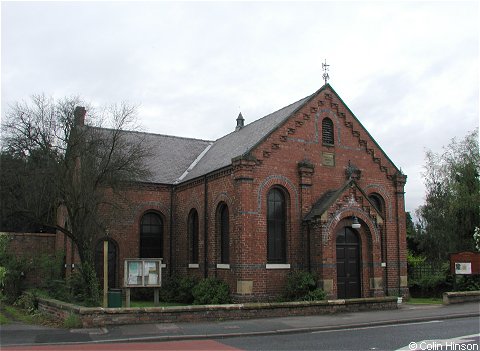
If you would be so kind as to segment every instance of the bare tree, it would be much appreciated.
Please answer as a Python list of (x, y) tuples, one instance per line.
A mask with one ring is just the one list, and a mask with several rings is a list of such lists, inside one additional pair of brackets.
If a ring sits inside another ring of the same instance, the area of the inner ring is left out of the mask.
[[(126, 132), (135, 128), (136, 108), (125, 103), (109, 106), (99, 111), (88, 107), (88, 124), (84, 124), (86, 109), (78, 106), (81, 102), (79, 98), (67, 98), (57, 101), (43, 95), (33, 96), (30, 103), (17, 103), (7, 110), (2, 128), (2, 168), (1, 173), (2, 191), (11, 191), (8, 205), (2, 201), (2, 213), (7, 213), (14, 217), (19, 216), (48, 227), (52, 227), (70, 237), (77, 247), (81, 261), (81, 273), (88, 289), (88, 298), (98, 300), (98, 286), (94, 266), (94, 244), (97, 237), (103, 236), (108, 229), (110, 216), (105, 215), (120, 204), (124, 203), (122, 194), (126, 184), (149, 177), (145, 159), (150, 154), (139, 133)], [(62, 223), (57, 223), (57, 210), (61, 210), (66, 220)], [(14, 179), (8, 177), (14, 174), (18, 175)]]

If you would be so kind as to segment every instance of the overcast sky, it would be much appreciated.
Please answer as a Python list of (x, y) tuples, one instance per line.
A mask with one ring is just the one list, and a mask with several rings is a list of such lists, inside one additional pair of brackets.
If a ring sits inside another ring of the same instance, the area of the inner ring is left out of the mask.
[(406, 211), (413, 211), (424, 202), (425, 191), (421, 175), (426, 148), (438, 152), (454, 138), (460, 139), (479, 125), (479, 5), (478, 1), (346, 2), (1, 2), (1, 40), (2, 114), (9, 104), (39, 93), (60, 97), (79, 95), (96, 106), (123, 101), (139, 105), (139, 117), (144, 130), (157, 133), (214, 140), (232, 131), (240, 110), (248, 123), (313, 93), (323, 85), (321, 63), (326, 59), (330, 66), (330, 84), (398, 167), (408, 175), (406, 190)]

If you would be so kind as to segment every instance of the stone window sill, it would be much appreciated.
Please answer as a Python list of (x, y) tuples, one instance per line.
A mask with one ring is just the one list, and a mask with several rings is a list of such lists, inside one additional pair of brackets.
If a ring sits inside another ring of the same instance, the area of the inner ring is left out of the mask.
[(290, 264), (266, 264), (266, 269), (289, 269), (291, 268)]
[(230, 264), (217, 264), (216, 267), (218, 269), (230, 269)]

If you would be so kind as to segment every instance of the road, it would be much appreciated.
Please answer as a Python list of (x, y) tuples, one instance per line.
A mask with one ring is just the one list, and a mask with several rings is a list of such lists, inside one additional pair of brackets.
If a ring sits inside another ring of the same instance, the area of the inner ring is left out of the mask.
[[(424, 349), (439, 351), (454, 350), (445, 345), (442, 350), (440, 340), (456, 338), (473, 334), (477, 336), (469, 339), (474, 339), (476, 343), (471, 343), (471, 347), (464, 350), (479, 350), (479, 318), (463, 318), (415, 323), (377, 326), (299, 334), (253, 337), (243, 337), (221, 340), (225, 344), (243, 350), (393, 350), (402, 349), (409, 350), (409, 344), (415, 342), (419, 350)], [(434, 342), (421, 342), (425, 340), (438, 340)], [(449, 345), (459, 344), (459, 342), (453, 341)], [(417, 349), (413, 343), (411, 350)]]
[(196, 340), (140, 343), (142, 342), (128, 343), (54, 345), (8, 347), (2, 348), (2, 350), (120, 350), (134, 351), (139, 350), (228, 350), (232, 351), (237, 350), (400, 350), (431, 350), (438, 351), (469, 350), (480, 351), (479, 341), (480, 337), (479, 332), (480, 327), (478, 318), (461, 318), (457, 319), (437, 320), (425, 322), (385, 325), (367, 327), (304, 333), (296, 333), (281, 335), (238, 337), (213, 340)]

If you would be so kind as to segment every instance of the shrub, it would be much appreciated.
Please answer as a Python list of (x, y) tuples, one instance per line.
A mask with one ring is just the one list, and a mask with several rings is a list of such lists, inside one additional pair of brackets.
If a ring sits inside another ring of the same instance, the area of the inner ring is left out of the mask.
[(307, 294), (315, 290), (317, 286), (315, 278), (313, 274), (305, 271), (291, 271), (287, 276), (286, 285), (285, 289), (284, 296), (287, 301), (293, 301), (304, 300)]
[[(95, 298), (91, 298), (92, 294), (89, 292), (92, 288), (85, 281), (84, 275), (80, 272), (76, 271), (67, 279), (66, 286), (69, 291), (70, 299), (76, 302), (89, 307), (94, 306), (99, 306), (100, 302), (99, 300), (99, 296)], [(99, 286), (93, 288), (99, 292), (100, 291)], [(97, 282), (98, 285), (98, 279)]]
[(52, 297), (56, 299), (64, 301), (68, 301), (72, 299), (70, 292), (70, 289), (65, 280), (53, 280), (48, 283), (47, 287), (47, 291), (50, 297)]
[(36, 262), (34, 264), (37, 270), (37, 274), (41, 275), (42, 279), (42, 285), (39, 287), (45, 288), (49, 291), (54, 292), (58, 286), (58, 283), (54, 283), (52, 287), (52, 282), (57, 282), (63, 279), (63, 262), (64, 254), (62, 251), (58, 251), (55, 255), (47, 254), (43, 254), (33, 260)]
[(163, 282), (161, 290), (161, 300), (167, 302), (175, 302), (180, 303), (191, 304), (194, 299), (192, 293), (193, 288), (197, 284), (197, 280), (192, 277), (169, 277)]
[(319, 288), (315, 288), (317, 289), (308, 292), (303, 298), (303, 300), (308, 301), (312, 301), (323, 300), (326, 298), (326, 294), (325, 293), (322, 289)]
[(26, 291), (22, 293), (22, 295), (14, 302), (14, 306), (18, 307), (26, 311), (30, 314), (35, 314), (37, 310), (38, 306), (38, 302), (34, 292), (30, 291)]
[(407, 252), (407, 263), (409, 267), (416, 267), (421, 265), (426, 261), (426, 257), (424, 256), (420, 256), (414, 255), (409, 249)]
[(231, 302), (230, 294), (228, 285), (224, 282), (218, 279), (214, 278), (208, 278), (201, 281), (193, 288), (192, 293), (194, 299), (193, 304), (199, 305), (208, 304), (225, 304)]
[(420, 262), (417, 266), (417, 271), (410, 270), (409, 275), (409, 283), (410, 293), (412, 297), (441, 297), (444, 291), (452, 290), (452, 278), (449, 273), (449, 262), (444, 262), (439, 266), (426, 262)]
[(10, 235), (0, 234), (0, 265), (2, 268), (3, 276), (2, 283), (0, 287), (1, 295), (3, 295), (8, 303), (13, 303), (21, 295), (25, 288), (24, 279), (25, 281), (25, 275), (32, 269), (32, 260), (24, 257), (18, 257), (11, 252), (8, 248), (10, 237)]
[(480, 289), (480, 277), (479, 275), (475, 276), (471, 276), (465, 275), (460, 277), (456, 283), (456, 289), (454, 290), (461, 291), (479, 291)]

